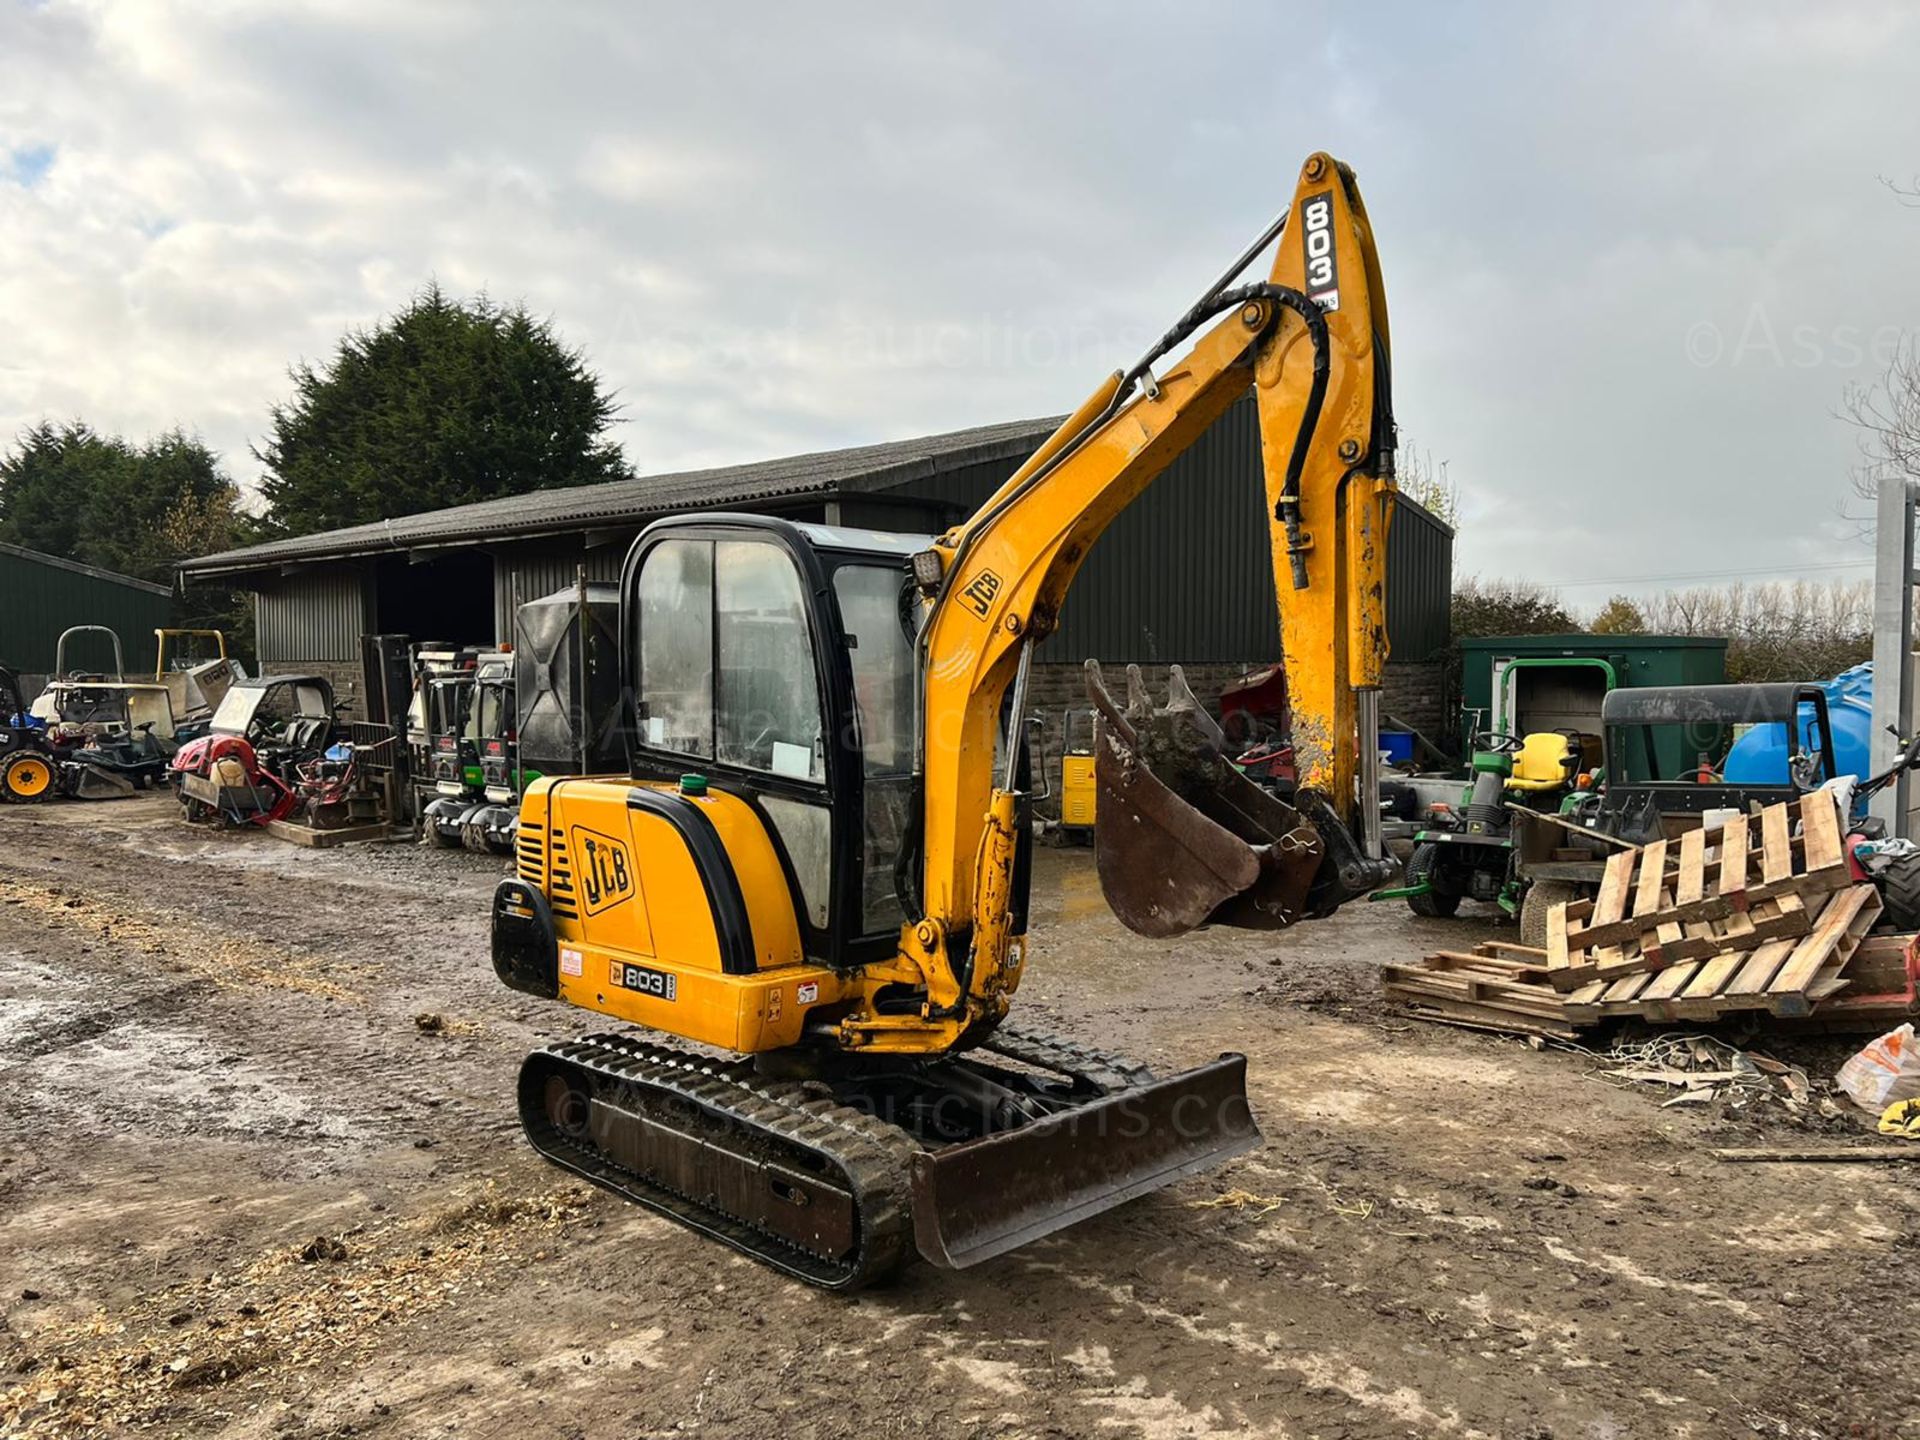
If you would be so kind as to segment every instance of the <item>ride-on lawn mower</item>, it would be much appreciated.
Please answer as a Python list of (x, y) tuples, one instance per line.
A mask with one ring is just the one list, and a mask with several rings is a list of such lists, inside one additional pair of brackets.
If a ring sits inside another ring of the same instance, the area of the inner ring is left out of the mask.
[[(20, 718), (21, 724), (43, 726), (44, 749), (53, 761), (54, 771), (37, 793), (14, 792), (12, 799), (38, 799), (53, 795), (84, 799), (120, 799), (163, 779), (175, 746), (175, 723), (168, 692), (163, 685), (125, 681), (119, 635), (106, 626), (69, 627), (56, 644), (56, 673)], [(87, 671), (67, 666), (67, 648), (72, 638), (89, 633), (105, 635), (113, 645), (114, 671)], [(41, 779), (37, 767), (29, 766), (21, 775), (23, 784)]]
[(170, 696), (181, 743), (204, 733), (214, 711), (234, 681), (245, 678), (245, 669), (228, 656), (224, 633), (217, 629), (204, 628), (194, 629), (155, 628), (156, 650), (155, 683), (165, 685)]
[(1524, 884), (1517, 870), (1511, 799), (1537, 811), (1555, 812), (1574, 792), (1594, 758), (1599, 738), (1567, 730), (1535, 732), (1522, 737), (1496, 731), (1477, 736), (1471, 762), (1473, 775), (1457, 811), (1435, 812), (1429, 824), (1415, 834), (1402, 886), (1375, 893), (1374, 899), (1404, 898), (1414, 914), (1430, 918), (1452, 917), (1466, 898), (1497, 904), (1509, 914), (1518, 914)]
[(433, 678), (427, 710), (433, 729), (431, 742), (434, 784), (439, 796), (422, 811), (423, 839), (440, 848), (461, 848), (504, 855), (513, 853), (519, 785), (516, 775), (514, 656), (505, 650), (474, 654), (470, 668)]
[(27, 714), (14, 671), (0, 666), (0, 728), (0, 799), (17, 802), (35, 802), (57, 792), (58, 768), (47, 739), (46, 728)]
[[(467, 850), (513, 853), (513, 812), (503, 801), (513, 800), (509, 770), (502, 764), (513, 735), (513, 656), (505, 651), (465, 651), (452, 667), (426, 678), (426, 718), (435, 798), (420, 813), (420, 838), (447, 851)], [(488, 771), (483, 753), (492, 753), (497, 801), (490, 801)]]
[(288, 817), (301, 804), (302, 769), (322, 760), (335, 740), (335, 701), (329, 681), (318, 675), (260, 677), (234, 681), (213, 714), (208, 734), (181, 747), (172, 768), (177, 793), (189, 819), (220, 818), (231, 824), (263, 824)]

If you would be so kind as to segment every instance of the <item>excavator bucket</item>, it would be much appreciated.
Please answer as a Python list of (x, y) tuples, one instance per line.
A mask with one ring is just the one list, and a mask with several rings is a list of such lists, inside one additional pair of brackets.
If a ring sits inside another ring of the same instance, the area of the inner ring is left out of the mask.
[(1019, 1128), (912, 1156), (912, 1210), (916, 1247), (929, 1262), (951, 1269), (971, 1266), (1223, 1162), (1256, 1146), (1262, 1137), (1252, 1117), (1245, 1092), (1245, 1056), (1232, 1054), (1167, 1079), (1135, 1085)]
[(1089, 694), (1095, 709), (1096, 863), (1104, 894), (1115, 914), (1134, 932), (1169, 939), (1208, 922), (1261, 929), (1282, 928), (1313, 912), (1312, 893), (1326, 857), (1326, 839), (1314, 821), (1249, 780), (1226, 759), (1222, 731), (1193, 696), (1178, 665), (1171, 667), (1169, 704), (1155, 708), (1146, 695), (1137, 665), (1128, 666), (1128, 702), (1123, 711), (1106, 691), (1097, 662), (1087, 661)]
[(104, 767), (83, 761), (69, 761), (63, 768), (66, 772), (63, 788), (64, 792), (73, 798), (84, 800), (103, 800), (123, 798), (133, 795), (136, 788), (132, 780)]

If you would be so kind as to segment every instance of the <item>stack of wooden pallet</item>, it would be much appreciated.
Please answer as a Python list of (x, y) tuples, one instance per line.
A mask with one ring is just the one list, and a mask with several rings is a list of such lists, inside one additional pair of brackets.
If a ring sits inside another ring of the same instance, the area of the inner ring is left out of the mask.
[(1784, 1018), (1805, 1018), (1850, 983), (1844, 972), (1881, 910), (1872, 885), (1852, 883), (1839, 810), (1832, 796), (1823, 792), (1734, 819), (1712, 835), (1700, 830), (1611, 856), (1596, 898), (1558, 906), (1550, 913), (1546, 951), (1513, 946), (1480, 947), (1469, 956), (1447, 951), (1415, 966), (1385, 966), (1383, 988), (1416, 1008), (1450, 1007), (1464, 1023), (1493, 1023), (1495, 1011), (1510, 1029), (1550, 1034), (1624, 1015), (1659, 1021), (1711, 1021), (1738, 1010), (1763, 1010)]
[(1382, 966), (1382, 993), (1420, 1017), (1466, 1026), (1570, 1040), (1579, 1033), (1568, 1013), (1565, 999), (1549, 984), (1544, 950), (1493, 941), (1475, 946), (1472, 951), (1443, 951), (1413, 963)]

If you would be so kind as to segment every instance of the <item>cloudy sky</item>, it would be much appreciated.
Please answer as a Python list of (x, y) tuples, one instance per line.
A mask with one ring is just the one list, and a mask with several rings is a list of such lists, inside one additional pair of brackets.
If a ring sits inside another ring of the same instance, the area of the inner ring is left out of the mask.
[(1882, 182), (1920, 173), (1920, 9), (1892, 4), (1441, 4), (495, 5), (395, 0), (284, 4), (0, 0), (0, 443), (45, 416), (141, 435), (182, 423), (215, 445), (240, 480), (293, 360), (324, 358), (344, 328), (378, 321), (425, 281), (528, 304), (586, 352), (625, 406), (617, 437), (642, 473), (743, 460), (1062, 411), (1145, 346), (1287, 198), (1300, 159), (1325, 147), (1357, 168), (1380, 243), (1393, 312), (1397, 408), (1410, 441), (1448, 466), (1464, 497), (1461, 570), (1552, 579), (1572, 604), (1734, 570), (1853, 577), (1866, 552), (1841, 517), (1855, 439), (1834, 413), (1920, 315), (1920, 216)]

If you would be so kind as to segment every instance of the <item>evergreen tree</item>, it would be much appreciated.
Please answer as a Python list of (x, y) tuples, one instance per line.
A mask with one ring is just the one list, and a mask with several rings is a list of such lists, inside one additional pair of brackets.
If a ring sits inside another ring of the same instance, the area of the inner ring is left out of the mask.
[(503, 309), (482, 296), (467, 302), (451, 301), (435, 284), (422, 291), (403, 311), (372, 330), (350, 332), (324, 367), (301, 364), (292, 371), (295, 396), (272, 412), (272, 437), (254, 452), (267, 469), (261, 485), (269, 534), (301, 534), (535, 490), (625, 478), (631, 473), (617, 447), (603, 436), (617, 411), (581, 358), (522, 307)]

